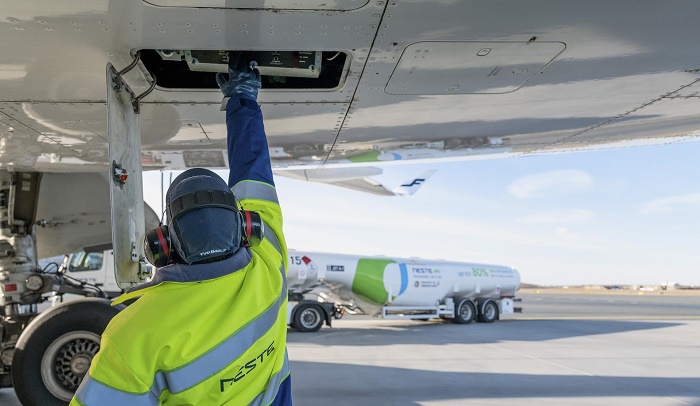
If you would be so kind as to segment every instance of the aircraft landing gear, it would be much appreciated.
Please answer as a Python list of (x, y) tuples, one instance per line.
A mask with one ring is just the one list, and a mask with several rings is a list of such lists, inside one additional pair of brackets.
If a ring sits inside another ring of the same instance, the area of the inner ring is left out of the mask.
[[(37, 305), (32, 293), (27, 288), (26, 279), (37, 269), (36, 252), (32, 233), (35, 205), (25, 204), (35, 201), (38, 194), (39, 173), (25, 173), (0, 171), (0, 368), (0, 387), (11, 386), (9, 373), (15, 344), (23, 329), (37, 313)], [(20, 207), (17, 202), (24, 203)]]
[[(85, 296), (102, 296), (103, 292), (96, 286), (70, 280), (59, 273), (47, 273), (40, 270), (37, 262), (36, 215), (39, 197), (39, 186), (42, 179), (49, 180), (46, 190), (56, 187), (65, 191), (68, 184), (75, 184), (76, 175), (83, 180), (81, 189), (88, 193), (105, 184), (98, 176), (75, 174), (50, 174), (0, 171), (0, 387), (13, 387), (23, 405), (66, 405), (87, 371), (90, 362), (99, 349), (100, 336), (110, 320), (121, 309), (110, 306), (109, 301), (94, 298), (73, 301), (53, 308), (38, 316), (38, 304), (47, 298), (43, 295), (53, 292), (78, 294)], [(52, 246), (65, 247), (66, 236), (76, 236), (75, 230), (92, 233), (93, 241), (104, 241), (109, 232), (108, 221), (100, 221), (100, 212), (93, 207), (100, 207), (99, 199), (92, 198), (90, 208), (81, 207), (73, 202), (54, 202), (51, 206), (54, 210), (40, 225), (45, 224), (53, 233)], [(67, 194), (76, 199), (85, 197), (71, 191)], [(89, 221), (65, 219), (89, 217)], [(81, 212), (69, 213), (82, 208)], [(106, 211), (102, 216), (108, 219)]]
[(89, 368), (90, 363), (100, 348), (100, 337), (109, 322), (123, 307), (113, 307), (107, 299), (87, 298), (77, 301), (67, 302), (42, 313), (27, 326), (16, 345), (13, 361), (12, 378), (17, 396), (23, 405), (64, 406), (70, 401)]

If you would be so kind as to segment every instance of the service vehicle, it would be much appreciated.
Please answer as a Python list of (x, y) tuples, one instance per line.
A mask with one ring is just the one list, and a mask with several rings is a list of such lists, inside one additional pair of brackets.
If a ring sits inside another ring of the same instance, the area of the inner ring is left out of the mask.
[(456, 323), (467, 324), (475, 320), (488, 323), (497, 320), (501, 314), (509, 314), (522, 310), (514, 305), (516, 292), (520, 284), (520, 275), (514, 268), (497, 265), (411, 258), (398, 258), (305, 252), (290, 250), (288, 280), (290, 325), (301, 331), (317, 331), (325, 319), (329, 326), (333, 315), (323, 309), (323, 304), (331, 301), (338, 317), (345, 312), (364, 313), (388, 319), (396, 318), (421, 319), (441, 318), (451, 320)]

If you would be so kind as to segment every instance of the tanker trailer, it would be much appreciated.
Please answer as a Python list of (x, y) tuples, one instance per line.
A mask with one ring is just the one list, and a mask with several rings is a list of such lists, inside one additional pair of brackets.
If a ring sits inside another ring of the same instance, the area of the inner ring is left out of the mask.
[[(497, 265), (411, 258), (372, 257), (341, 254), (318, 253), (290, 250), (288, 281), (290, 293), (290, 325), (306, 332), (309, 324), (303, 321), (315, 321), (315, 317), (303, 317), (296, 312), (299, 306), (309, 307), (319, 303), (334, 303), (333, 309), (345, 309), (388, 318), (400, 318), (421, 319), (439, 318), (450, 319), (456, 323), (467, 324), (474, 320), (489, 323), (498, 319), (501, 314), (510, 314), (520, 309), (514, 307), (515, 294), (520, 284), (520, 274), (513, 268)], [(330, 325), (330, 313), (318, 313)], [(316, 296), (316, 300), (307, 300), (311, 296)]]

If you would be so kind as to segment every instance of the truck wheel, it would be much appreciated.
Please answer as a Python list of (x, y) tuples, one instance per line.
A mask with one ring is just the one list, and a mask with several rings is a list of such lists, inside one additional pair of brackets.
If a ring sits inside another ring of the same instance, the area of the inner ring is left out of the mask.
[(498, 319), (499, 314), (499, 310), (496, 302), (492, 300), (489, 300), (481, 304), (478, 318), (480, 322), (491, 323)]
[(455, 309), (455, 316), (453, 322), (460, 324), (468, 324), (472, 322), (474, 318), (476, 311), (473, 301), (469, 299), (463, 299), (458, 305)]
[(309, 304), (301, 305), (294, 314), (294, 327), (301, 332), (317, 332), (322, 326), (324, 318), (323, 316), (324, 312), (320, 306)]
[(22, 405), (35, 405), (48, 406), (68, 404), (88, 370), (91, 360), (100, 349), (100, 337), (109, 322), (123, 307), (112, 307), (108, 301), (100, 299), (87, 299), (65, 303), (50, 309), (36, 317), (27, 327), (21, 335), (15, 348), (12, 366), (12, 381), (17, 396)]

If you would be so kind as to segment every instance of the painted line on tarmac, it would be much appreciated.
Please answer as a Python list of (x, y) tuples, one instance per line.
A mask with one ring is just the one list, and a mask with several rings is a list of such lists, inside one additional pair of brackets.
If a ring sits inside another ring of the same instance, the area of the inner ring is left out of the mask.
[(579, 374), (592, 377), (596, 375), (583, 370), (571, 367), (563, 364), (539, 357), (535, 356), (519, 351), (514, 350), (502, 345), (497, 345), (489, 344), (489, 346), (494, 348), (497, 351), (507, 351), (525, 358), (527, 358), (545, 363), (564, 369), (575, 372)]
[(661, 315), (657, 316), (540, 316), (526, 317), (510, 318), (502, 320), (500, 322), (509, 321), (544, 320), (664, 320), (668, 321), (677, 320), (700, 320), (700, 316), (682, 315)]
[(695, 403), (690, 403), (685, 401), (681, 399), (666, 396), (662, 398), (675, 402), (679, 404), (692, 406)]

